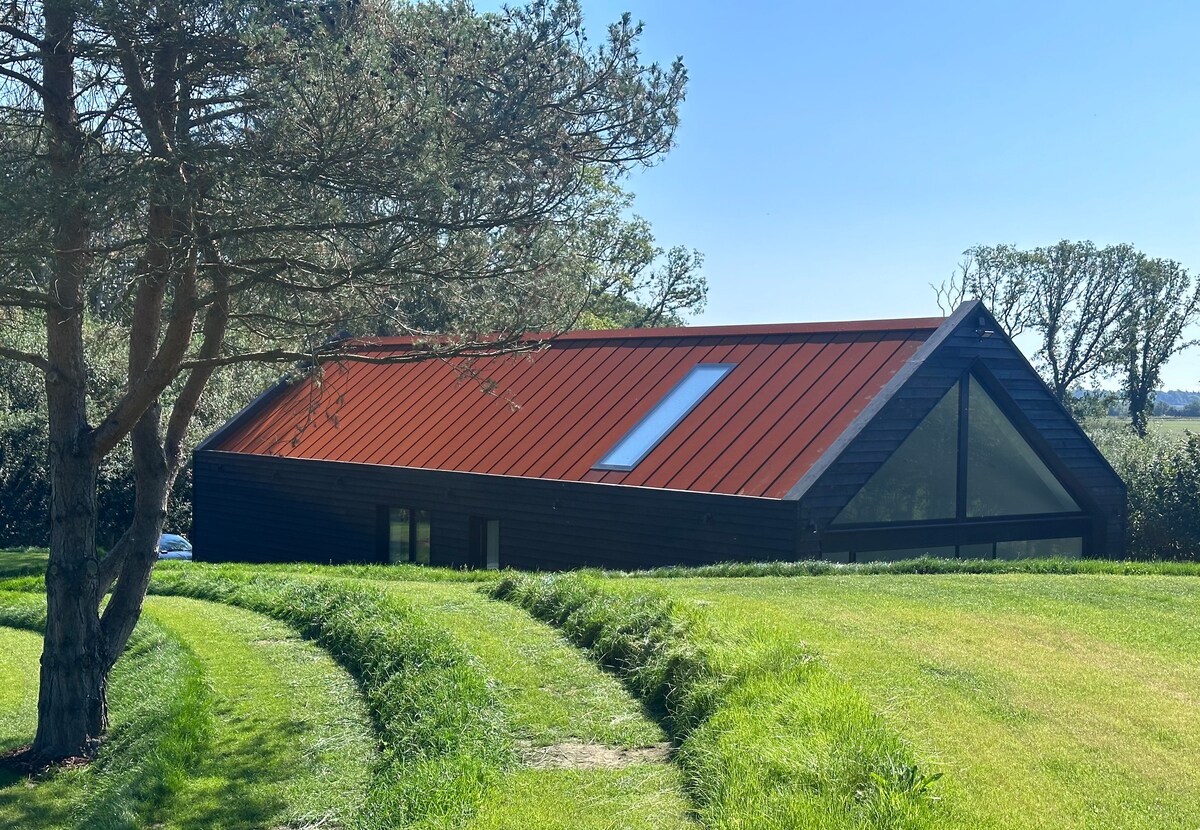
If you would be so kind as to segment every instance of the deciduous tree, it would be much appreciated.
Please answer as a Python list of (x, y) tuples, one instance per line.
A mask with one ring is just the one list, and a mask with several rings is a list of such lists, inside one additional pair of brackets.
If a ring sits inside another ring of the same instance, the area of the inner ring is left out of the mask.
[(1132, 289), (1132, 300), (1120, 326), (1119, 368), (1122, 375), (1122, 390), (1128, 402), (1132, 429), (1141, 437), (1146, 437), (1155, 394), (1159, 385), (1162, 367), (1170, 357), (1193, 344), (1184, 338), (1184, 331), (1200, 315), (1200, 284), (1179, 264), (1170, 260), (1142, 258), (1135, 272)]
[(1063, 241), (1051, 246), (1022, 251), (1006, 245), (968, 249), (962, 270), (941, 287), (935, 287), (941, 304), (968, 297), (981, 299), (997, 309), (997, 318), (1012, 337), (1026, 330), (1034, 332), (1040, 341), (1034, 359), (1059, 402), (1066, 404), (1072, 388), (1114, 367), (1122, 341), (1122, 322), (1131, 306), (1136, 273), (1144, 257), (1127, 244), (1099, 248), (1092, 243)]

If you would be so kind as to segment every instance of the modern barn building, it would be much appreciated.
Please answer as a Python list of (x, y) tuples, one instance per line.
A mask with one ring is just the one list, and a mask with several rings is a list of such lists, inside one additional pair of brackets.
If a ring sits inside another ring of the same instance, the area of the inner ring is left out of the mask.
[[(857, 562), (925, 555), (967, 558), (1010, 558), (1040, 555), (1111, 557), (1122, 554), (1126, 503), (1123, 483), (983, 307), (972, 301), (947, 318), (570, 333), (533, 354), (391, 363), (348, 361), (326, 367), (323, 377), (275, 386), (195, 450), (193, 539), (198, 558), (214, 561), (416, 562), (450, 566), (558, 569), (585, 566), (632, 568), (738, 560), (826, 559)], [(402, 337), (357, 343), (363, 357), (402, 358), (413, 346)]]

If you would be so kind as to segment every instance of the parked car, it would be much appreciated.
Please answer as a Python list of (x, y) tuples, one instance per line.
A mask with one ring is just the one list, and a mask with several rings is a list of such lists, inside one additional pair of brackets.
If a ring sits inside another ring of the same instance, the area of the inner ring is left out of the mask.
[(192, 560), (192, 545), (185, 537), (175, 534), (161, 534), (158, 543), (158, 559), (175, 559)]

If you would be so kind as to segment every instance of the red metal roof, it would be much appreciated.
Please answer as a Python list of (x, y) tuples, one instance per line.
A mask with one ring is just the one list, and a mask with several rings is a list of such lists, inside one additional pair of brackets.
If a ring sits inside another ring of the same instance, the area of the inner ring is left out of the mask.
[[(233, 452), (782, 498), (944, 320), (938, 318), (840, 323), (581, 332), (560, 336), (543, 350), (529, 354), (383, 364), (351, 361), (327, 365), (321, 379), (303, 379), (245, 417), (207, 449)], [(593, 466), (698, 363), (732, 363), (737, 366), (630, 471), (598, 470)], [(374, 357), (403, 355), (412, 348), (410, 338), (383, 338), (359, 342), (358, 348)]]

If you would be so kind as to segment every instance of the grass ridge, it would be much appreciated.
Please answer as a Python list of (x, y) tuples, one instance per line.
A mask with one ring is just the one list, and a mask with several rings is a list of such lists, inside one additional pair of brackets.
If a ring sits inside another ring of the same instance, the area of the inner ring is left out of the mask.
[[(16, 826), (37, 826), (49, 819), (55, 826), (93, 830), (127, 830), (158, 825), (169, 802), (181, 789), (210, 736), (211, 712), (209, 693), (199, 661), (186, 644), (152, 621), (143, 621), (134, 632), (110, 679), (110, 702), (114, 725), (93, 763), (85, 768), (52, 770), (38, 798), (9, 800), (0, 795), (0, 820), (11, 818)], [(24, 594), (0, 593), (0, 625), (42, 633), (45, 622), (44, 600)]]
[(584, 572), (611, 578), (759, 577), (771, 576), (882, 575), (1020, 574), (1141, 576), (1145, 575), (1200, 576), (1200, 562), (1155, 560), (1119, 560), (1056, 558), (1009, 560), (960, 560), (937, 557), (919, 557), (899, 561), (861, 563), (838, 563), (820, 560), (765, 562), (726, 562), (694, 567), (674, 566), (634, 571), (594, 570)]
[[(662, 713), (665, 726), (680, 745), (680, 761), (703, 825), (715, 828), (888, 828), (914, 830), (938, 824), (928, 789), (938, 776), (921, 773), (909, 747), (883, 723), (856, 691), (837, 678), (815, 655), (797, 647), (778, 646), (757, 651), (749, 662), (726, 662), (705, 643), (701, 620), (660, 592), (620, 595), (606, 590), (585, 574), (509, 576), (490, 588), (491, 596), (517, 604), (536, 617), (559, 627), (572, 642), (590, 652), (600, 663), (619, 674), (642, 699)], [(804, 751), (780, 752), (780, 731)]]
[(488, 682), (466, 653), (449, 635), (427, 623), (408, 604), (375, 589), (334, 580), (254, 574), (244, 569), (194, 566), (156, 571), (150, 591), (229, 603), (281, 620), (331, 653), (359, 682), (381, 742), (381, 765), (375, 772), (359, 824), (363, 827), (452, 827), (471, 814), (516, 758), (508, 726), (501, 720)]

